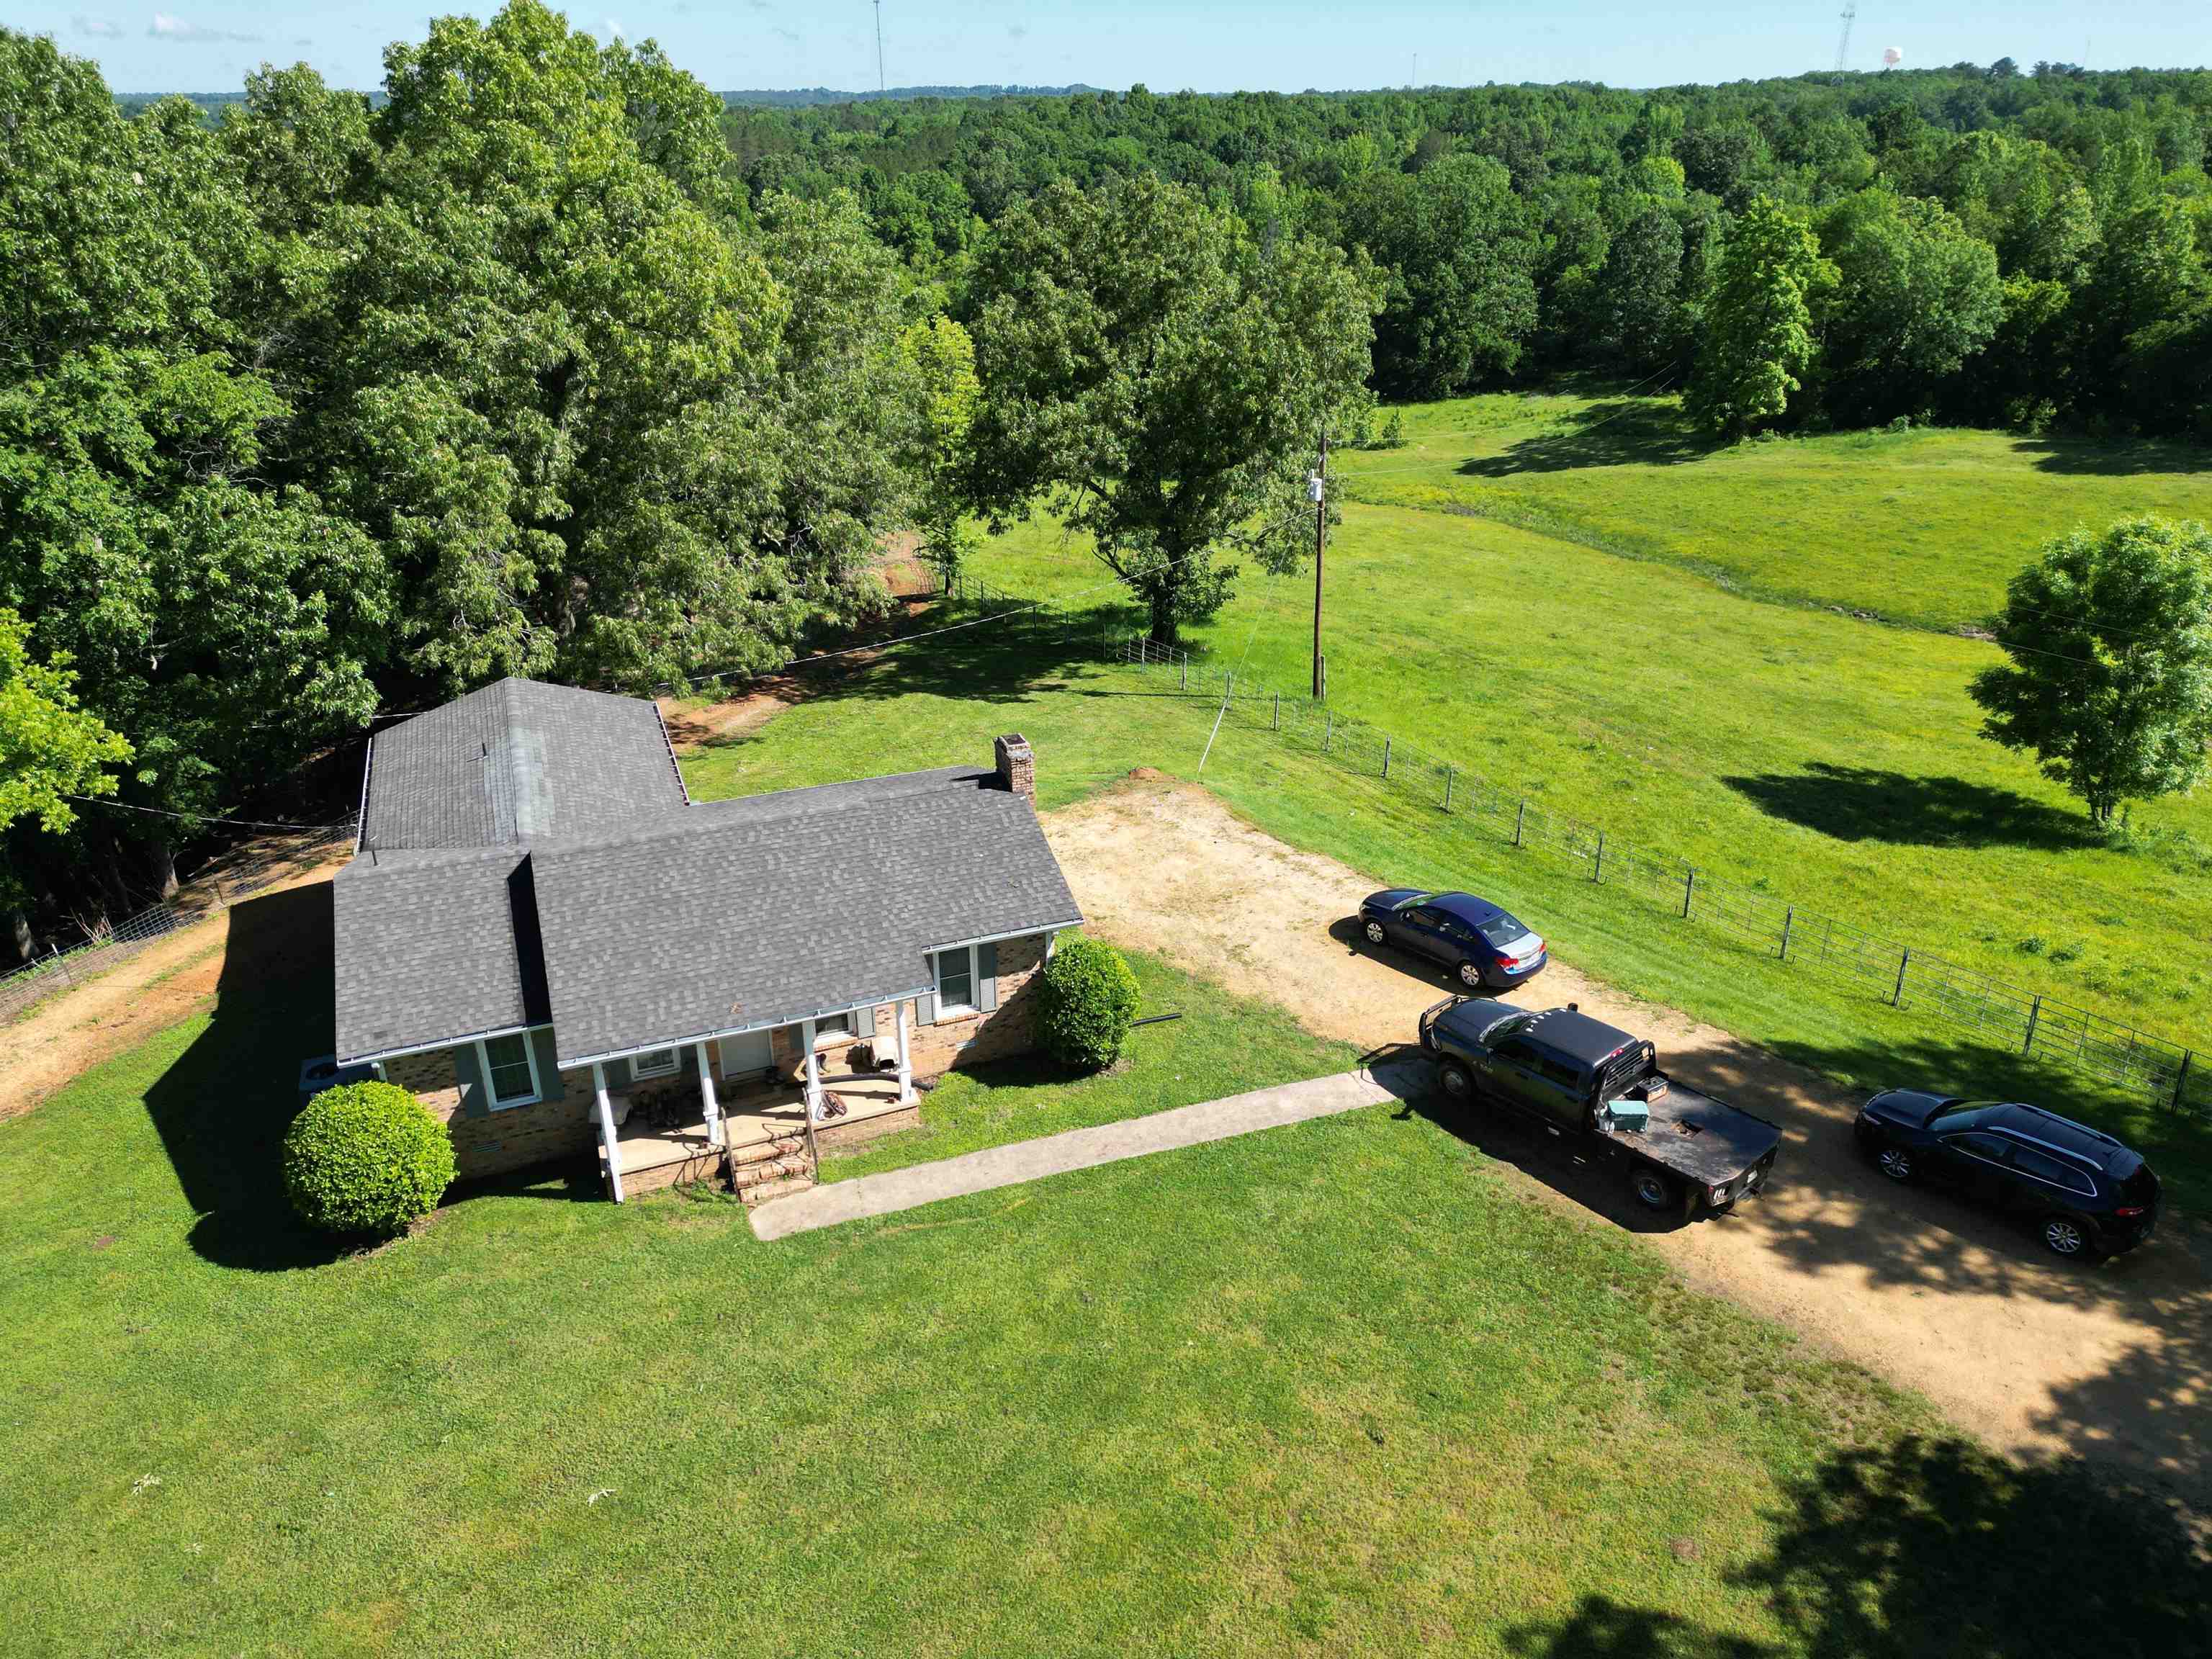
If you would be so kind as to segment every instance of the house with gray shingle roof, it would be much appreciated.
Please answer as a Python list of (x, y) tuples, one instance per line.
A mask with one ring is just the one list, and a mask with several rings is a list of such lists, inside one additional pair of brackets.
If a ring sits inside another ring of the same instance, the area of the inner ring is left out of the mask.
[(742, 1189), (810, 1171), (816, 1141), (913, 1111), (917, 1086), (951, 1066), (1021, 1053), (1032, 1043), (1031, 984), (1058, 932), (1081, 919), (1034, 811), (1034, 757), (1018, 734), (999, 738), (989, 769), (951, 767), (706, 803), (690, 799), (655, 703), (511, 678), (399, 724), (374, 737), (364, 775), (359, 848), (334, 884), (337, 1058), (408, 1086), (449, 1125), (464, 1178), (594, 1154), (611, 1195), (725, 1170)]

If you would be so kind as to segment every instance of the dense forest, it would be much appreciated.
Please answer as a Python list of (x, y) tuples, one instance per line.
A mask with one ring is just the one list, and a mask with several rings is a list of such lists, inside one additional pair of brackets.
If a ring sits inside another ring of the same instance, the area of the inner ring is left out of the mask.
[(1383, 400), (1577, 375), (1682, 392), (1717, 434), (1906, 419), (2212, 434), (2211, 73), (1978, 67), (1638, 93), (1583, 86), (1222, 97), (1122, 93), (737, 106), (647, 46), (600, 46), (532, 0), (486, 21), (447, 18), (391, 50), (375, 94), (327, 88), (311, 70), (262, 69), (233, 100), (119, 102), (46, 37), (0, 37), (0, 908), (16, 913), (15, 944), (161, 891), (198, 816), (242, 813), (301, 760), (404, 710), (512, 672), (633, 690), (781, 661), (808, 629), (865, 621), (887, 605), (872, 558), (894, 530), (955, 557), (967, 517), (1057, 509), (1093, 530), (1164, 630), (1220, 601), (1231, 569), (1207, 561), (1289, 504), (1316, 424), (1358, 438)]

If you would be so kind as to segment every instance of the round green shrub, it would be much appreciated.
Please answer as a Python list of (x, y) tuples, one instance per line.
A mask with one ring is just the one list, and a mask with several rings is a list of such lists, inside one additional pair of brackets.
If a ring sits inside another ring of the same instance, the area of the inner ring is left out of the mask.
[(1079, 938), (1061, 942), (1044, 968), (1040, 981), (1040, 1036), (1046, 1052), (1064, 1065), (1086, 1070), (1102, 1070), (1117, 1059), (1136, 1014), (1139, 992), (1134, 975), (1119, 951), (1099, 941)]
[(446, 1127), (408, 1091), (390, 1083), (371, 1080), (328, 1088), (313, 1097), (289, 1129), (284, 1142), (284, 1176), (293, 1206), (302, 1219), (317, 1227), (337, 1233), (398, 1233), (431, 1212), (457, 1173), (453, 1150)]

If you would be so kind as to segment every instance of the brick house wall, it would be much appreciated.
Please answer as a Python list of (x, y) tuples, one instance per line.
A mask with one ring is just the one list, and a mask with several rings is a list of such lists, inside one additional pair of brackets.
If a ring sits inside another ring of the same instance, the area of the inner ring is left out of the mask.
[[(1034, 935), (1001, 941), (997, 945), (997, 1006), (994, 1009), (924, 1024), (916, 1000), (905, 1002), (910, 1064), (915, 1079), (934, 1077), (957, 1066), (981, 1064), (1027, 1052), (1036, 1045), (1035, 979), (1043, 964), (1047, 935)], [(879, 1062), (896, 1060), (895, 1004), (879, 1006), (872, 1040), (864, 1033), (825, 1037), (817, 1048), (825, 1073), (849, 1070), (848, 1051), (857, 1043), (872, 1041)], [(784, 1081), (797, 1082), (803, 1071), (802, 1029), (793, 1025), (775, 1030), (770, 1040), (773, 1065)]]
[[(553, 1068), (550, 1031), (534, 1032), (541, 1086), (561, 1091), (534, 1104), (492, 1111), (482, 1105), (472, 1048), (458, 1059), (451, 1048), (397, 1057), (382, 1063), (386, 1079), (415, 1094), (447, 1128), (455, 1149), (459, 1178), (477, 1179), (552, 1162), (595, 1157), (599, 1142), (593, 1085), (589, 1067), (562, 1074)], [(1036, 1042), (1036, 978), (1043, 963), (1047, 936), (1036, 934), (997, 944), (996, 1008), (924, 1024), (915, 1000), (906, 1002), (911, 1066), (915, 1079), (931, 1079), (956, 1066), (983, 1064), (1030, 1051)], [(649, 1086), (697, 1091), (696, 1069), (687, 1045), (676, 1077), (633, 1085), (624, 1061), (610, 1062), (606, 1068), (612, 1094)], [(771, 1033), (771, 1061), (785, 1081), (796, 1083), (803, 1070), (800, 1027), (791, 1025)], [(864, 1032), (829, 1038), (818, 1048), (825, 1074), (850, 1070), (849, 1049), (867, 1038)], [(890, 1062), (896, 1054), (893, 1004), (878, 1009), (874, 1046), (879, 1060)]]
[(556, 1092), (533, 1104), (489, 1111), (477, 1103), (477, 1089), (464, 1090), (453, 1049), (443, 1049), (395, 1058), (383, 1063), (386, 1079), (413, 1092), (447, 1126), (455, 1148), (458, 1177), (465, 1180), (486, 1177), (543, 1164), (594, 1155), (598, 1143), (592, 1083), (589, 1070), (564, 1074), (550, 1070), (541, 1055), (540, 1085)]

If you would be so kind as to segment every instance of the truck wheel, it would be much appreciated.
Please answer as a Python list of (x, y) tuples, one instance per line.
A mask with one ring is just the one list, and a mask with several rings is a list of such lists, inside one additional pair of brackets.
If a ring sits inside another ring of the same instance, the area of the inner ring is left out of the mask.
[(1440, 1065), (1440, 1079), (1443, 1094), (1455, 1104), (1468, 1104), (1474, 1099), (1475, 1085), (1471, 1073), (1464, 1065), (1455, 1060), (1445, 1060)]
[(1385, 943), (1386, 934), (1384, 927), (1379, 921), (1370, 919), (1364, 924), (1364, 932), (1366, 939), (1371, 945), (1381, 945)]
[(1665, 1212), (1680, 1208), (1682, 1201), (1680, 1191), (1673, 1181), (1654, 1171), (1639, 1170), (1632, 1173), (1630, 1182), (1632, 1193), (1640, 1205), (1655, 1212)]

